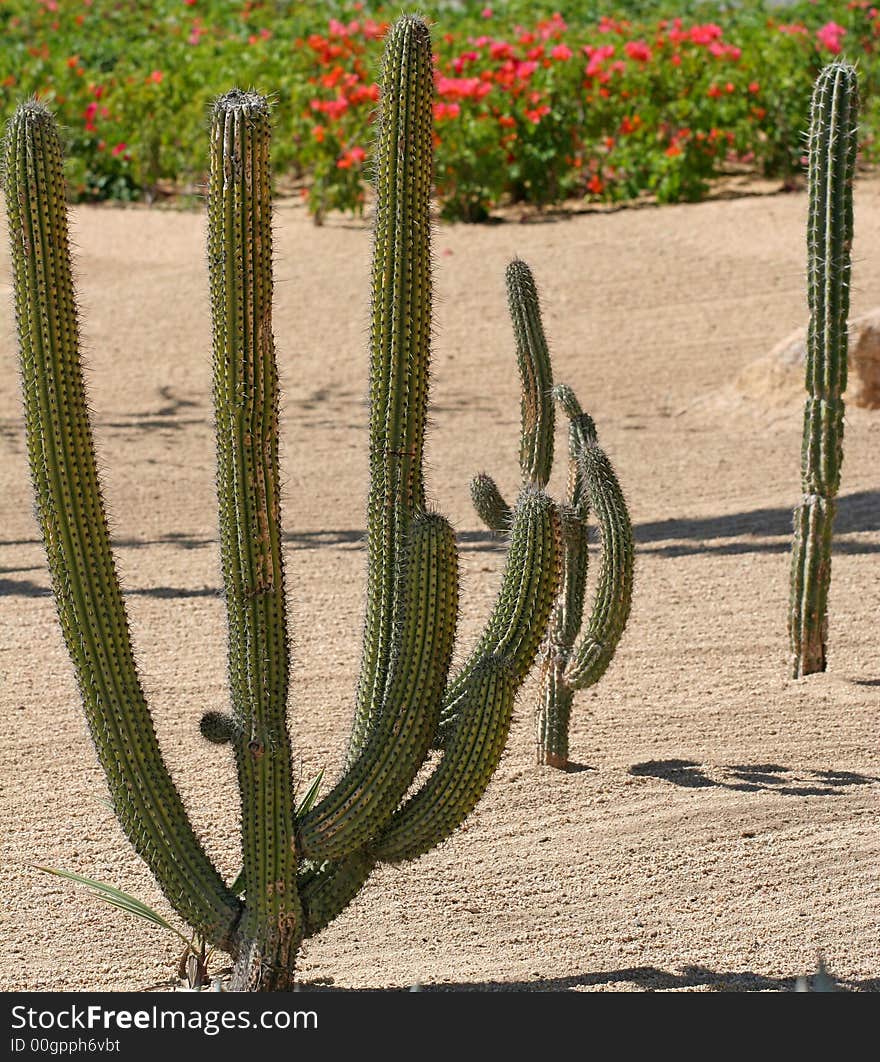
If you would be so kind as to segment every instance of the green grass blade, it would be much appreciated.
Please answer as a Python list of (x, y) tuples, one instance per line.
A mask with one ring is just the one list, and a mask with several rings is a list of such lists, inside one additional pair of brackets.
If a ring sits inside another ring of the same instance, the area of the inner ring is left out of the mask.
[(297, 809), (297, 818), (301, 818), (307, 814), (311, 809), (315, 802), (324, 776), (324, 769), (323, 767), (310, 785), (303, 797)]
[(166, 920), (163, 916), (135, 897), (112, 886), (69, 871), (37, 865), (31, 865), (36, 869), (48, 874), (72, 881), (87, 887), (100, 899), (120, 909), (172, 932), (189, 945), (191, 941)]

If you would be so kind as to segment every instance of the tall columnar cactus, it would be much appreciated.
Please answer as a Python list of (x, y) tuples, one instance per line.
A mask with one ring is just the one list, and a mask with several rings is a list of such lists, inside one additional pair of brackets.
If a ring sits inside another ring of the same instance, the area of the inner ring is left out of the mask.
[[(541, 318), (537, 289), (528, 265), (515, 259), (507, 269), (508, 300), (513, 324), (522, 387), (520, 467), (524, 484), (546, 485), (550, 475), (554, 450), (553, 399), (569, 417), (569, 453), (568, 496), (561, 509), (563, 548), (562, 580), (541, 650), (540, 690), (536, 712), (538, 763), (559, 768), (568, 767), (569, 725), (574, 693), (597, 683), (609, 666), (630, 615), (633, 578), (633, 538), (629, 514), (615, 472), (599, 444), (592, 419), (582, 411), (573, 391), (564, 385), (553, 387), (550, 357)], [(476, 511), (492, 530), (502, 530), (510, 521), (509, 510), (492, 478), (482, 473), (472, 480), (471, 491)], [(587, 584), (589, 510), (596, 514), (602, 545), (602, 557), (588, 626), (581, 636)]]
[[(59, 139), (50, 113), (35, 101), (21, 106), (8, 125), (5, 149), (7, 199), (30, 462), (58, 610), (92, 733), (122, 827), (153, 873), (172, 907), (205, 939), (235, 957), (232, 987), (247, 991), (291, 988), (298, 947), (346, 908), (377, 863), (413, 859), (452, 834), (485, 792), (506, 741), (515, 694), (534, 661), (558, 589), (561, 561), (560, 515), (545, 493), (528, 484), (510, 513), (511, 543), (499, 597), (482, 638), (454, 678), (449, 673), (458, 611), (457, 552), (448, 521), (426, 509), (422, 457), (427, 409), (431, 296), (429, 199), (432, 179), (432, 62), (429, 32), (420, 18), (402, 17), (393, 27), (386, 42), (377, 143), (377, 204), (373, 264), (370, 387), (370, 482), (368, 512), (368, 586), (363, 659), (348, 760), (341, 778), (317, 804), (297, 814), (287, 713), (289, 659), (279, 501), (277, 375), (272, 328), (272, 248), (269, 158), (270, 116), (264, 98), (235, 90), (218, 99), (212, 116), (209, 196), (209, 240), (221, 554), (228, 627), (231, 712), (203, 715), (201, 733), (215, 743), (232, 745), (240, 790), (243, 871), (234, 890), (225, 883), (194, 833), (178, 792), (165, 766), (135, 667), (99, 484), (80, 359)], [(447, 747), (431, 773), (412, 791), (443, 717)]]
[(831, 571), (831, 541), (843, 454), (844, 402), (847, 374), (849, 291), (853, 229), (853, 183), (857, 150), (858, 88), (856, 70), (846, 62), (834, 62), (821, 70), (812, 97), (809, 148), (808, 295), (810, 313), (806, 365), (806, 386), (809, 396), (805, 405), (802, 456), (802, 500), (794, 515), (789, 628), (794, 678), (826, 670), (827, 603)]

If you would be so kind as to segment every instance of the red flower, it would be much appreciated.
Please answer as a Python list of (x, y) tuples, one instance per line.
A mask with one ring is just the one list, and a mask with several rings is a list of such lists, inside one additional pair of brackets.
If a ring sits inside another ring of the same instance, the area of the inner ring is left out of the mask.
[(721, 38), (722, 30), (720, 26), (710, 23), (692, 27), (687, 35), (693, 43), (706, 45)]
[(163, 71), (159, 70), (153, 70), (149, 76), (147, 80), (152, 83), (159, 84), (163, 81), (164, 75)]
[(96, 131), (95, 118), (98, 112), (99, 105), (95, 102), (90, 102), (86, 107), (83, 116), (85, 120), (85, 129), (90, 132)]
[(624, 50), (628, 57), (639, 62), (648, 62), (651, 58), (651, 52), (650, 48), (644, 40), (637, 40), (635, 41), (628, 41), (624, 46)]
[(356, 146), (351, 148), (340, 157), (337, 162), (337, 168), (342, 169), (347, 169), (356, 164), (362, 163), (366, 156), (365, 150), (360, 147)]
[(454, 99), (472, 98), (479, 99), (485, 96), (492, 88), (491, 82), (483, 81), (478, 77), (458, 79), (439, 76), (436, 81), (436, 87), (438, 95), (450, 97)]
[(560, 43), (552, 48), (550, 55), (554, 60), (563, 61), (570, 59), (573, 54), (572, 50), (564, 43)]
[(459, 116), (460, 112), (460, 104), (456, 102), (447, 103), (442, 101), (434, 104), (433, 110), (435, 119), (440, 120), (447, 118), (454, 118)]
[(547, 104), (525, 111), (525, 118), (536, 125), (540, 123), (541, 119), (546, 115), (550, 113), (551, 109)]
[(816, 33), (817, 40), (821, 46), (833, 54), (839, 54), (842, 48), (841, 41), (842, 37), (846, 34), (846, 29), (834, 22), (830, 21), (820, 28)]
[(682, 154), (681, 148), (677, 142), (674, 142), (666, 149), (665, 154), (670, 157), (674, 157)]
[(588, 191), (595, 195), (601, 195), (604, 190), (604, 185), (602, 179), (596, 174), (594, 174), (587, 184)]
[(111, 152), (113, 156), (117, 156), (122, 155), (126, 151), (127, 147), (127, 143), (123, 142), (119, 142), (113, 147)]

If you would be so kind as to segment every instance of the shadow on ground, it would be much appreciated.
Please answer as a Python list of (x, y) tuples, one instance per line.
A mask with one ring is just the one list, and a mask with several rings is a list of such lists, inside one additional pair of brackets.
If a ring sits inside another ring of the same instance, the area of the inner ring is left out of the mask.
[[(784, 508), (760, 508), (746, 512), (714, 517), (673, 519), (637, 524), (634, 529), (638, 551), (658, 556), (674, 557), (704, 554), (726, 555), (788, 552), (791, 547), (791, 510)], [(839, 535), (880, 531), (880, 491), (862, 491), (840, 497), (834, 531)], [(367, 532), (360, 529), (331, 529), (316, 531), (294, 531), (285, 533), (282, 539), (296, 550), (337, 549), (362, 550)], [(152, 538), (117, 538), (113, 544), (120, 549), (141, 549), (156, 546), (170, 546), (184, 550), (214, 547), (217, 540), (212, 536), (171, 532)], [(505, 536), (486, 531), (460, 531), (456, 537), (461, 551), (496, 551), (504, 548)], [(212, 596), (220, 591), (209, 587), (195, 588), (159, 587), (130, 591), (126, 593), (164, 598)], [(36, 597), (50, 594), (46, 586), (28, 579), (2, 579), (0, 583), (0, 594)], [(841, 554), (867, 554), (880, 552), (880, 543), (837, 538), (833, 550)], [(0, 540), (0, 547), (40, 546), (38, 538)], [(10, 575), (37, 570), (33, 566), (0, 568), (0, 573)], [(746, 539), (738, 542), (718, 541), (732, 538)]]
[(632, 776), (656, 778), (684, 788), (708, 788), (715, 787), (738, 791), (769, 791), (786, 796), (841, 796), (847, 787), (869, 785), (880, 782), (878, 778), (849, 771), (804, 769), (798, 770), (773, 763), (715, 766), (702, 765), (693, 761), (678, 759), (649, 760), (634, 765), (628, 770)]
[[(769, 991), (785, 992), (795, 990), (798, 977), (776, 978), (748, 971), (722, 972), (695, 965), (683, 967), (678, 973), (651, 966), (634, 967), (553, 978), (540, 978), (516, 981), (485, 981), (420, 984), (380, 989), (353, 989), (335, 985), (330, 978), (299, 982), (297, 990), (301, 992), (493, 992), (573, 992), (583, 988), (622, 985), (634, 985), (645, 991), (681, 990), (703, 988), (724, 992)], [(840, 991), (880, 991), (880, 977), (858, 980), (833, 979)], [(178, 987), (178, 982), (170, 980), (150, 987), (145, 991), (167, 991)], [(217, 971), (217, 976), (227, 976), (230, 970)], [(806, 980), (811, 985), (812, 976)]]

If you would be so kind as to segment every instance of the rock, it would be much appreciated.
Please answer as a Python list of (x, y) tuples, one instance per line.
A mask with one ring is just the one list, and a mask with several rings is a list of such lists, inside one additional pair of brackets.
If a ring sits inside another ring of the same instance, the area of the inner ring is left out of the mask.
[[(801, 328), (776, 345), (771, 352), (747, 365), (736, 379), (736, 389), (747, 397), (771, 405), (784, 405), (796, 398), (804, 397), (804, 366), (806, 354), (806, 328)], [(848, 381), (845, 397), (846, 404), (868, 409), (880, 409), (880, 307), (849, 322), (849, 344)]]

